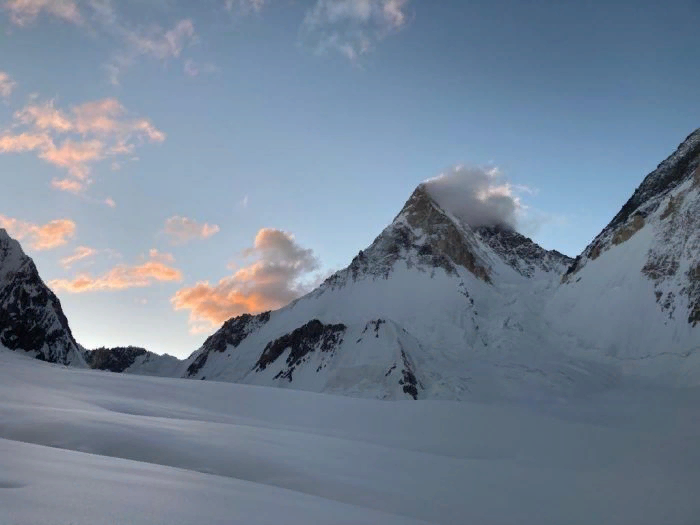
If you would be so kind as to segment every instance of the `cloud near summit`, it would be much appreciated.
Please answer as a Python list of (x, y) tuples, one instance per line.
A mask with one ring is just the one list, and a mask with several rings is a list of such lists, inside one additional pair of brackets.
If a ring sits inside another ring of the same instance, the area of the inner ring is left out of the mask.
[(519, 215), (525, 208), (517, 195), (518, 191), (527, 191), (527, 188), (516, 186), (505, 180), (501, 172), (496, 167), (470, 167), (458, 165), (435, 177), (427, 180), (423, 184), (424, 188), (440, 206), (473, 227), (504, 224), (516, 229)]

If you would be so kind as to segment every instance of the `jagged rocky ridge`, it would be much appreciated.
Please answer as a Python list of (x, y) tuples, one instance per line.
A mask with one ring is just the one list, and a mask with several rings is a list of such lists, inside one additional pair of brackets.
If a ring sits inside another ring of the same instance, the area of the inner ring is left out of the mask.
[(568, 269), (550, 304), (550, 315), (555, 309), (563, 312), (561, 328), (571, 331), (577, 330), (574, 324), (595, 327), (595, 332), (578, 328), (579, 344), (592, 347), (596, 352), (622, 360), (627, 367), (642, 367), (647, 375), (658, 375), (661, 371), (670, 381), (684, 383), (698, 381), (698, 350), (700, 346), (700, 333), (697, 326), (700, 317), (700, 129), (689, 135), (677, 150), (648, 175), (620, 211)]
[(73, 336), (58, 299), (55, 295), (43, 282), (32, 259), (25, 255), (19, 243), (10, 237), (4, 229), (0, 229), (0, 345), (12, 350), (23, 351), (41, 360), (67, 365), (85, 366), (81, 352)]
[(555, 251), (548, 251), (506, 225), (470, 226), (438, 204), (422, 184), (416, 189), (392, 223), (344, 269), (331, 276), (317, 289), (280, 310), (230, 319), (184, 362), (138, 349), (102, 349), (86, 354), (87, 365), (107, 370), (236, 382), (387, 399), (567, 396), (612, 387), (632, 375), (680, 385), (700, 384), (700, 326), (700, 130), (688, 137), (675, 153), (648, 176), (612, 221), (575, 260)]

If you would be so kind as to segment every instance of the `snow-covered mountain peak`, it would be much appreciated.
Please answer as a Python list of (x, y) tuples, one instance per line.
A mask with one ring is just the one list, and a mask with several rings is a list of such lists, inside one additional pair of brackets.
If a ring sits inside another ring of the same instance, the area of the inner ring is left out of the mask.
[(447, 274), (456, 275), (459, 267), (463, 267), (479, 279), (491, 283), (489, 258), (482, 244), (471, 229), (437, 204), (425, 189), (424, 185), (419, 185), (390, 225), (384, 229), (368, 248), (360, 251), (347, 268), (336, 273), (325, 282), (323, 287), (337, 288), (364, 278), (387, 278), (400, 262), (407, 268), (432, 273), (437, 269), (443, 269)]
[(0, 230), (0, 344), (14, 350), (22, 350), (32, 354), (39, 359), (58, 363), (85, 366), (82, 354), (73, 337), (58, 299), (41, 279), (34, 263), (23, 251), (19, 243), (10, 237), (5, 230)]
[(25, 261), (26, 257), (18, 241), (10, 237), (5, 229), (0, 228), (0, 281), (4, 280), (9, 273), (17, 271)]
[[(569, 280), (571, 275), (576, 274), (588, 261), (597, 259), (602, 253), (614, 246), (624, 243), (651, 222), (661, 223), (672, 216), (677, 217), (682, 208), (681, 204), (685, 201), (687, 207), (689, 200), (697, 200), (700, 186), (700, 128), (687, 137), (671, 155), (646, 177), (630, 198), (612, 220), (575, 261), (567, 273), (565, 280)], [(700, 219), (693, 217), (692, 211), (684, 223)], [(682, 224), (683, 231), (691, 229), (689, 224)], [(669, 230), (667, 237), (675, 237), (674, 232)]]

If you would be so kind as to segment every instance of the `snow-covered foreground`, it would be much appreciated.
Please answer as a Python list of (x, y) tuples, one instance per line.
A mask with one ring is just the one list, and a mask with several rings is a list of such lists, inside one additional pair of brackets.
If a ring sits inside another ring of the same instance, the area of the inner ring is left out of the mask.
[(694, 524), (700, 515), (700, 435), (699, 390), (654, 390), (631, 386), (585, 399), (517, 404), (483, 404), (467, 402), (421, 401), (381, 402), (235, 384), (123, 375), (62, 368), (0, 350), (0, 524), (230, 524), (360, 524), (364, 523), (547, 524), (577, 523)]

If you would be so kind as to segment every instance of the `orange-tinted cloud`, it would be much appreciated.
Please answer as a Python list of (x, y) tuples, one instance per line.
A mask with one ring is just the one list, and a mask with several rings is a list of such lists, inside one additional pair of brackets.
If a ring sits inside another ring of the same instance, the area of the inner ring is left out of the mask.
[(35, 151), (39, 158), (55, 166), (66, 170), (72, 178), (54, 179), (51, 185), (60, 190), (76, 193), (83, 191), (91, 182), (90, 175), (93, 165), (108, 158), (113, 164), (116, 158), (126, 156), (132, 157), (134, 149), (145, 142), (163, 142), (166, 136), (147, 119), (131, 117), (123, 106), (115, 98), (107, 98), (74, 106), (67, 112), (56, 107), (53, 101), (31, 103), (14, 113), (14, 125), (12, 129), (26, 128), (15, 134), (7, 132), (0, 136), (0, 153), (19, 153)]
[(67, 243), (69, 239), (73, 237), (76, 229), (76, 225), (72, 220), (64, 219), (53, 220), (43, 225), (38, 225), (25, 221), (0, 215), (0, 227), (6, 229), (10, 235), (19, 240), (28, 239), (31, 247), (36, 250), (46, 250), (58, 247)]
[(22, 26), (33, 22), (42, 11), (61, 19), (79, 25), (83, 23), (83, 18), (77, 5), (74, 0), (7, 0), (3, 5), (4, 10), (9, 11), (11, 20), (14, 24)]
[(51, 180), (51, 186), (62, 191), (65, 191), (75, 193), (79, 193), (83, 191), (85, 187), (83, 183), (77, 180), (73, 179), (66, 178), (62, 179), (57, 179), (55, 178)]
[(20, 153), (52, 147), (53, 143), (48, 135), (43, 133), (36, 133), (24, 132), (16, 135), (6, 134), (0, 136), (0, 153)]
[(304, 280), (319, 268), (319, 263), (312, 250), (300, 247), (291, 234), (276, 229), (266, 228), (258, 232), (254, 245), (243, 253), (247, 256), (256, 256), (257, 260), (246, 266), (242, 267), (212, 286), (207, 280), (179, 290), (171, 300), (175, 310), (190, 310), (190, 326), (197, 332), (201, 331), (203, 326), (215, 327), (230, 318), (245, 313), (255, 313), (284, 306), (301, 295), (309, 291), (312, 285)]
[(175, 260), (173, 254), (166, 252), (161, 252), (155, 248), (149, 249), (149, 256), (151, 260), (159, 261), (165, 263), (173, 263)]
[(180, 270), (158, 260), (149, 260), (141, 264), (135, 265), (119, 265), (101, 275), (96, 276), (86, 273), (80, 274), (72, 279), (57, 279), (49, 282), (49, 286), (58, 291), (65, 291), (71, 293), (82, 293), (104, 291), (115, 291), (133, 288), (141, 288), (150, 286), (156, 282), (170, 282), (182, 280), (182, 274)]
[(67, 269), (71, 267), (75, 263), (79, 261), (87, 259), (92, 257), (98, 253), (96, 249), (84, 246), (78, 246), (72, 255), (63, 258), (59, 261), (62, 266)]
[[(90, 164), (102, 159), (104, 156), (104, 144), (98, 140), (93, 140), (82, 142), (75, 142), (69, 139), (63, 142), (60, 147), (52, 147), (44, 149), (39, 155), (40, 158), (56, 166), (65, 168), (72, 176), (81, 181), (87, 181), (90, 171)], [(57, 184), (53, 186), (62, 189), (66, 189)]]
[(205, 239), (214, 235), (220, 231), (219, 225), (214, 224), (200, 223), (193, 219), (181, 216), (175, 216), (168, 218), (165, 222), (165, 226), (164, 231), (170, 238), (173, 243), (183, 243), (195, 239)]

